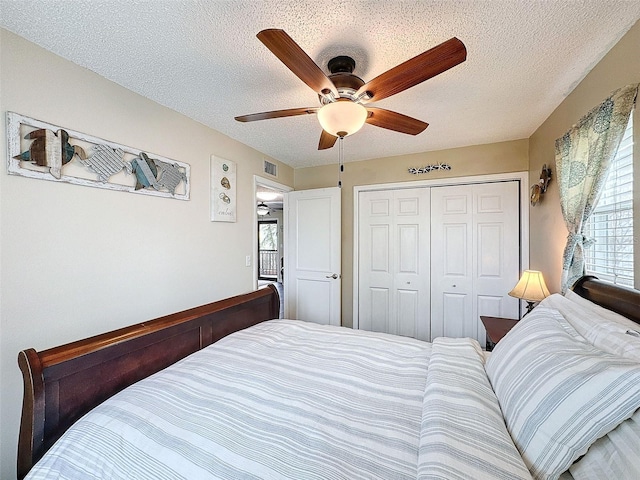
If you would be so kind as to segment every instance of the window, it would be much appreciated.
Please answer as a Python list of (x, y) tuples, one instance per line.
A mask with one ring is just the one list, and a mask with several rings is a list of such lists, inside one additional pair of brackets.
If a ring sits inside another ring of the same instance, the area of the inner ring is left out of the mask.
[(279, 269), (278, 248), (278, 225), (276, 220), (262, 220), (258, 222), (258, 230), (259, 254), (258, 258), (259, 264), (259, 279), (273, 279), (277, 278)]
[(596, 240), (595, 245), (585, 250), (586, 272), (613, 283), (634, 287), (633, 236), (633, 110), (628, 125), (621, 143), (609, 171), (602, 195), (592, 215), (588, 221), (585, 229), (586, 235)]

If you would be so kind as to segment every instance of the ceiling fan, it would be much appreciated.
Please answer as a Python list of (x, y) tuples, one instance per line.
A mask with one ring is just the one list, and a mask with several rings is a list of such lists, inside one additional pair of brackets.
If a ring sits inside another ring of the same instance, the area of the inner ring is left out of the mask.
[(428, 123), (390, 110), (365, 105), (401, 92), (466, 61), (466, 49), (463, 43), (455, 37), (400, 64), (366, 83), (360, 78), (352, 73), (356, 62), (349, 56), (338, 56), (328, 61), (328, 68), (331, 73), (328, 77), (317, 65), (285, 31), (278, 29), (266, 29), (257, 34), (258, 39), (299, 78), (318, 94), (321, 106), (280, 110), (252, 114), (235, 117), (236, 121), (245, 122), (301, 115), (316, 114), (323, 129), (318, 146), (319, 151), (333, 147), (337, 139), (355, 133), (366, 123), (379, 127), (415, 136), (427, 128)]

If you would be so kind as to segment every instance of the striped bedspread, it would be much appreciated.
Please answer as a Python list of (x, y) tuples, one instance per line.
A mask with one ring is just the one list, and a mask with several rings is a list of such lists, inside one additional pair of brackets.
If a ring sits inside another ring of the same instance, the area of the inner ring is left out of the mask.
[(511, 438), (504, 422), (498, 401), (484, 370), (484, 357), (478, 343), (464, 338), (435, 338), (428, 373), (424, 399), (418, 463), (418, 476), (419, 480), (445, 479), (449, 480), (490, 479), (516, 480), (531, 479), (531, 476)]
[[(117, 394), (76, 422), (32, 470), (27, 479), (297, 479), (418, 479), (419, 450), (424, 469), (430, 451), (446, 450), (446, 446), (425, 445), (423, 431), (430, 428), (428, 379), (432, 344), (401, 337), (287, 320), (272, 320), (231, 335)], [(504, 455), (511, 463), (512, 448), (504, 427), (481, 432), (476, 425), (464, 422), (454, 436), (470, 445), (489, 440), (492, 446), (464, 456), (451, 455), (443, 461), (455, 463), (451, 471), (465, 471), (465, 464), (477, 464), (486, 454)], [(502, 470), (488, 471), (478, 478), (504, 478)], [(453, 369), (467, 368), (459, 357), (451, 363)], [(478, 367), (473, 374), (483, 369), (483, 355), (477, 354)], [(478, 400), (483, 404), (495, 403), (495, 398)], [(442, 434), (435, 443), (451, 441)], [(487, 439), (498, 432), (507, 438)], [(455, 389), (454, 400), (466, 394)], [(460, 478), (428, 475), (419, 478)], [(497, 403), (488, 408), (494, 416)]]

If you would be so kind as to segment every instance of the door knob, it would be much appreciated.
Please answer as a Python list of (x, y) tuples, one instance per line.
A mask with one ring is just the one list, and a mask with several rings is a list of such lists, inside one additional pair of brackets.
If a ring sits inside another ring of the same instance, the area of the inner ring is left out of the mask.
[(334, 273), (335, 274), (329, 275), (327, 275), (326, 278), (338, 279), (339, 277), (339, 275)]

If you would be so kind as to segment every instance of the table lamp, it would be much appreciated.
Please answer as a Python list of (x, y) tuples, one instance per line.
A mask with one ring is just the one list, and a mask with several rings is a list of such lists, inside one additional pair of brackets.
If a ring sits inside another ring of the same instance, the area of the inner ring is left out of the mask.
[(542, 300), (551, 294), (550, 293), (545, 283), (542, 273), (539, 271), (529, 270), (525, 270), (517, 284), (507, 295), (527, 301), (527, 311), (523, 316), (529, 313), (534, 307), (534, 303)]

